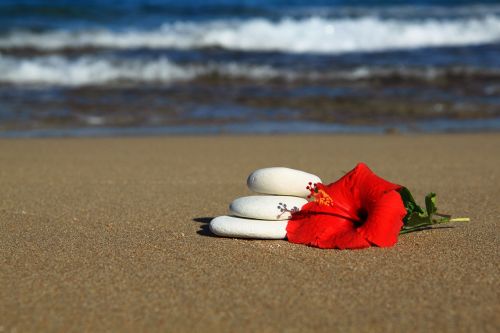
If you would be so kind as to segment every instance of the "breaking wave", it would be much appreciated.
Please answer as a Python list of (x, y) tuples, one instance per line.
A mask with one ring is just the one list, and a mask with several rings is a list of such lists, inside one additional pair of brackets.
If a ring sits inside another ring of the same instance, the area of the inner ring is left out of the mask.
[(202, 77), (212, 75), (227, 79), (270, 80), (276, 79), (289, 81), (298, 80), (366, 80), (382, 78), (396, 78), (427, 80), (433, 80), (446, 75), (470, 76), (479, 75), (491, 77), (500, 77), (500, 70), (472, 68), (437, 68), (433, 67), (421, 68), (395, 67), (388, 68), (362, 66), (343, 69), (333, 68), (320, 71), (304, 71), (276, 68), (269, 65), (253, 65), (235, 62), (227, 63), (185, 64), (178, 64), (165, 57), (154, 59), (134, 59), (102, 58), (94, 56), (82, 56), (75, 58), (70, 58), (54, 55), (29, 58), (20, 58), (0, 55), (0, 84), (52, 86), (82, 86), (93, 85), (100, 86), (118, 84), (162, 83), (166, 84), (193, 80)]
[(0, 83), (43, 85), (64, 85), (71, 86), (94, 85), (102, 85), (119, 82), (137, 83), (144, 82), (154, 82), (166, 83), (190, 80), (203, 75), (216, 74), (231, 77), (243, 77), (253, 79), (264, 79), (287, 76), (286, 72), (280, 72), (268, 66), (254, 66), (231, 63), (219, 65), (215, 64), (199, 65), (178, 65), (163, 57), (155, 60), (133, 59), (108, 59), (90, 56), (84, 56), (74, 59), (70, 59), (59, 56), (46, 56), (23, 59), (7, 56), (0, 56)]
[(244, 20), (223, 20), (204, 22), (181, 22), (165, 24), (156, 29), (148, 30), (131, 29), (118, 31), (107, 29), (93, 29), (73, 31), (65, 30), (52, 30), (43, 32), (23, 31), (12, 31), (0, 37), (0, 50), (27, 48), (49, 51), (66, 49), (101, 48), (125, 49), (142, 48), (163, 49), (161, 48), (190, 49), (218, 47), (231, 50), (254, 51), (275, 51), (297, 53), (326, 53), (365, 52), (447, 46), (472, 45), (498, 42), (500, 38), (500, 16), (495, 14), (455, 19), (428, 18), (407, 20), (399, 18), (384, 18), (368, 16), (355, 18), (326, 18), (317, 16), (306, 18), (284, 18), (277, 21), (264, 18), (256, 18)]

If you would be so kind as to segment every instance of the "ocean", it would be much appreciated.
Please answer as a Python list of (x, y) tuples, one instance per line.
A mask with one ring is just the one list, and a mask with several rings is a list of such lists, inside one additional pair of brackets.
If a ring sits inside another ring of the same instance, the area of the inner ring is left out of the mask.
[(500, 131), (500, 1), (319, 1), (311, 0), (195, 1), (124, 0), (120, 1), (0, 0), (0, 137), (89, 136), (237, 133), (317, 133), (346, 132), (351, 133)]

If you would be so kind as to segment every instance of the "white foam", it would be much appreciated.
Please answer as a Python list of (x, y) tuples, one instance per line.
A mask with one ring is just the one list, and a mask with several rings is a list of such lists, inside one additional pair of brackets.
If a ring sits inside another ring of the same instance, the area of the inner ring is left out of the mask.
[(148, 82), (157, 82), (166, 83), (190, 80), (202, 75), (215, 74), (227, 77), (257, 79), (271, 79), (277, 77), (290, 77), (294, 75), (281, 72), (268, 66), (254, 66), (231, 63), (225, 64), (187, 65), (178, 65), (163, 57), (151, 60), (101, 58), (93, 56), (83, 56), (73, 59), (61, 56), (43, 56), (31, 58), (20, 58), (0, 55), (0, 83), (46, 85), (67, 85), (71, 86), (92, 85), (102, 85), (117, 82), (129, 82), (133, 83)]
[(433, 80), (451, 73), (459, 75), (500, 75), (500, 71), (490, 69), (486, 72), (479, 68), (408, 68), (404, 67), (398, 68), (358, 67), (340, 70), (334, 69), (322, 72), (310, 71), (304, 72), (274, 68), (267, 65), (251, 65), (239, 63), (214, 63), (183, 65), (177, 64), (164, 57), (153, 59), (137, 59), (103, 58), (96, 56), (82, 56), (75, 58), (54, 55), (28, 58), (21, 58), (10, 56), (4, 56), (0, 55), (0, 83), (24, 85), (58, 85), (69, 86), (102, 85), (121, 83), (133, 84), (148, 83), (169, 83), (187, 81), (206, 75), (218, 75), (229, 79), (234, 78), (256, 80), (261, 80), (279, 79), (288, 81), (301, 80), (363, 80), (396, 76), (426, 80)]
[(101, 59), (94, 57), (82, 57), (72, 60), (59, 56), (51, 56), (26, 59), (19, 59), (4, 56), (0, 58), (0, 82), (18, 83), (75, 85), (102, 84), (118, 80), (147, 81), (169, 81), (190, 79), (197, 75), (196, 68), (180, 68), (166, 59), (162, 59), (152, 62), (129, 61), (123, 62), (115, 62), (105, 59)]
[(402, 19), (385, 19), (369, 16), (354, 18), (330, 18), (314, 17), (299, 19), (286, 18), (276, 21), (259, 18), (237, 21), (226, 20), (197, 23), (190, 22), (166, 24), (157, 29), (145, 31), (141, 30), (113, 31), (109, 30), (59, 31), (51, 31), (40, 33), (16, 31), (0, 37), (0, 49), (19, 48), (32, 48), (44, 50), (58, 50), (66, 48), (83, 48), (88, 47), (125, 49), (134, 48), (177, 48), (182, 49), (212, 47), (219, 47), (236, 50), (255, 51), (267, 51), (333, 53), (375, 51), (440, 46), (469, 45), (496, 42), (500, 40), (500, 16), (492, 14), (484, 16), (455, 19), (443, 19), (435, 18), (406, 20)]

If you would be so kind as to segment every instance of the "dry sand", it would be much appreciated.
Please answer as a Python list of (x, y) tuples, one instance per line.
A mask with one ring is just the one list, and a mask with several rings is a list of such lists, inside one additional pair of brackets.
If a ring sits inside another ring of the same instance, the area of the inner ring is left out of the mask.
[[(53, 331), (173, 331), (177, 332), (232, 331), (346, 332), (381, 331), (499, 332), (500, 328), (499, 238), (500, 158), (500, 134), (475, 135), (357, 136), (176, 137), (154, 138), (0, 140), (0, 332)], [(306, 170), (319, 175), (325, 180), (335, 180), (359, 161), (365, 161), (376, 172), (389, 180), (407, 185), (420, 200), (427, 191), (437, 191), (440, 210), (458, 216), (469, 216), (473, 222), (448, 228), (403, 235), (395, 247), (387, 249), (374, 248), (354, 251), (321, 250), (282, 241), (259, 241), (216, 238), (208, 234), (207, 223), (211, 217), (227, 213), (227, 204), (236, 197), (249, 194), (245, 184), (246, 176), (257, 167), (286, 166)]]

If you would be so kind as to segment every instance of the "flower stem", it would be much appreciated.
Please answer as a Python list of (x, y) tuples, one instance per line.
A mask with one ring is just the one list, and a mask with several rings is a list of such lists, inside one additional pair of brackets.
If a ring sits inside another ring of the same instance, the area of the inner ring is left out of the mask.
[[(454, 218), (450, 219), (450, 218), (445, 217), (438, 220), (436, 220), (432, 219), (431, 221), (418, 224), (414, 225), (410, 227), (406, 227), (404, 226), (400, 232), (400, 234), (404, 234), (416, 231), (426, 230), (427, 229), (431, 229), (434, 225), (447, 223), (460, 222), (470, 222), (470, 218), (464, 217), (458, 218)], [(439, 214), (434, 214), (437, 215)]]
[(470, 218), (466, 217), (462, 217), (460, 218), (453, 218), (448, 221), (450, 222), (470, 222)]
[(401, 235), (404, 234), (417, 231), (428, 230), (426, 229), (431, 229), (431, 225), (421, 225), (421, 226), (405, 228), (402, 229), (399, 234)]

